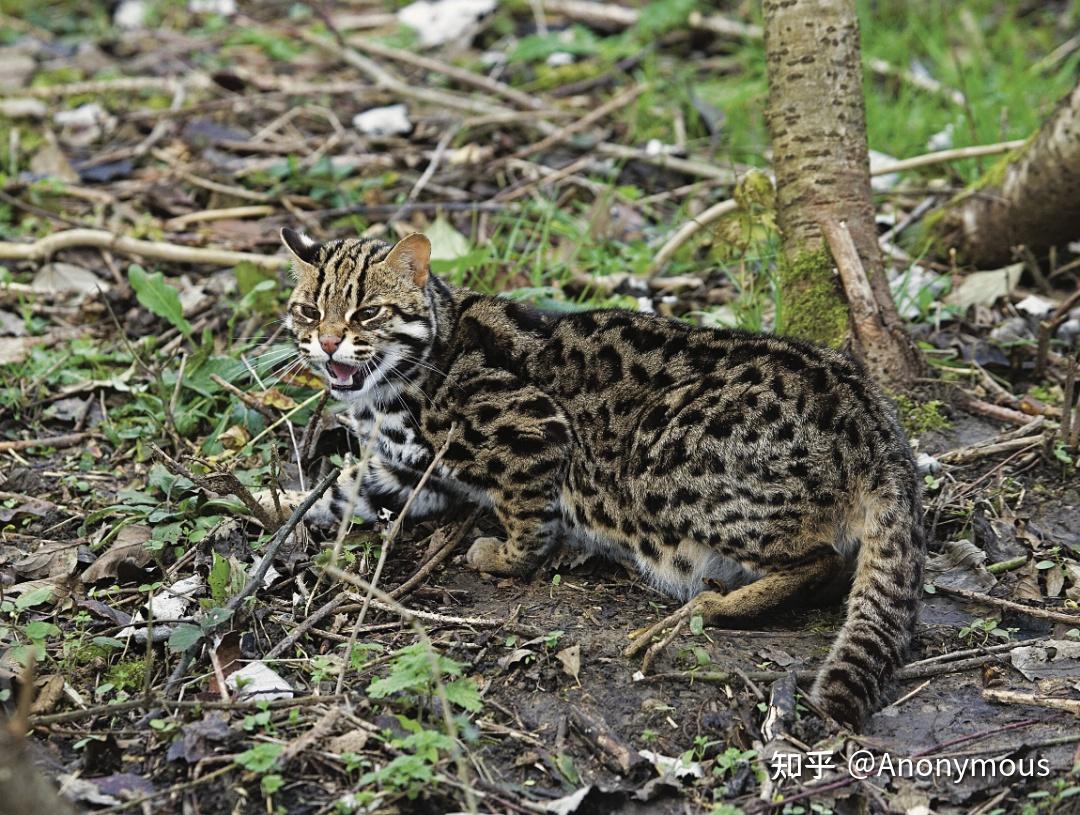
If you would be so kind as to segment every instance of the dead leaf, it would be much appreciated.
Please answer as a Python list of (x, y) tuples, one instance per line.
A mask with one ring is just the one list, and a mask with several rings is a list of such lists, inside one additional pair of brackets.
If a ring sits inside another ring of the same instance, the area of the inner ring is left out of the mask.
[(986, 553), (967, 540), (944, 542), (941, 554), (927, 561), (926, 567), (933, 583), (946, 588), (957, 588), (972, 591), (985, 591), (996, 583), (996, 579), (985, 569)]
[(219, 435), (218, 439), (225, 448), (236, 450), (243, 448), (250, 439), (250, 433), (243, 427), (239, 425), (234, 425)]
[(79, 176), (72, 166), (66, 155), (58, 143), (55, 136), (50, 130), (45, 130), (46, 143), (31, 157), (30, 166), (31, 172), (43, 176), (53, 178), (71, 183), (79, 182)]
[(26, 336), (27, 332), (26, 323), (23, 318), (9, 311), (0, 310), (0, 334), (19, 337)]
[(285, 411), (291, 410), (297, 406), (295, 400), (274, 388), (270, 388), (255, 396), (260, 403), (268, 407), (275, 408)]
[(10, 508), (0, 506), (0, 522), (6, 523), (11, 521), (18, 516), (34, 516), (39, 518), (47, 515), (56, 506), (48, 502), (27, 496), (27, 500), (14, 507)]
[(509, 654), (504, 656), (498, 660), (499, 667), (504, 671), (524, 660), (535, 657), (535, 653), (529, 649), (523, 648), (519, 648)]
[(581, 645), (574, 645), (557, 652), (556, 657), (562, 665), (564, 672), (580, 684), (579, 674), (581, 667)]
[(37, 579), (49, 577), (66, 577), (72, 574), (77, 566), (78, 552), (78, 545), (67, 542), (48, 542), (42, 544), (37, 551), (24, 557), (12, 564), (17, 574), (28, 579)]
[(181, 728), (181, 735), (170, 744), (166, 757), (169, 762), (181, 759), (190, 764), (200, 761), (214, 754), (214, 744), (231, 741), (238, 733), (229, 727), (227, 714), (221, 711), (211, 711), (206, 714), (203, 719), (186, 725)]
[(58, 293), (73, 293), (89, 295), (107, 291), (111, 288), (110, 284), (96, 276), (93, 272), (83, 267), (63, 262), (54, 262), (42, 266), (33, 279), (32, 284), (34, 288), (42, 291)]
[(360, 729), (356, 729), (332, 738), (327, 745), (330, 752), (340, 755), (344, 753), (358, 753), (363, 750), (369, 738), (368, 732)]
[(1074, 678), (1080, 675), (1080, 641), (1052, 640), (1038, 646), (1030, 646), (1017, 648), (1010, 651), (1010, 660), (1014, 668), (1024, 675), (1030, 681), (1048, 678)]
[(1059, 596), (1064, 586), (1065, 576), (1062, 566), (1055, 566), (1045, 571), (1046, 587), (1047, 597), (1055, 597)]
[(36, 715), (45, 714), (51, 712), (61, 697), (65, 683), (64, 675), (54, 674), (43, 678), (31, 707), (31, 713)]
[(29, 337), (0, 337), (0, 365), (18, 364), (28, 358), (32, 347), (38, 342), (37, 338)]
[(147, 525), (132, 524), (120, 530), (109, 549), (105, 552), (83, 572), (81, 579), (83, 583), (89, 583), (108, 578), (116, 578), (121, 564), (127, 564), (134, 568), (141, 568), (151, 561), (151, 553), (145, 545), (152, 537), (152, 529)]
[(759, 655), (769, 660), (781, 668), (785, 668), (799, 661), (786, 652), (774, 646), (767, 646), (758, 650)]
[(965, 309), (972, 305), (991, 306), (997, 300), (1008, 295), (1018, 284), (1024, 267), (1024, 263), (1017, 263), (1000, 269), (966, 274), (961, 283), (946, 296), (946, 303)]

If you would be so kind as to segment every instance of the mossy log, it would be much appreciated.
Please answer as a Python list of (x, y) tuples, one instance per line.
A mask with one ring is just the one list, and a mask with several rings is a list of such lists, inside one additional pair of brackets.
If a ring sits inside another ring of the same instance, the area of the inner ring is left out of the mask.
[(1026, 144), (1004, 157), (986, 172), (982, 178), (928, 219), (927, 227), (939, 246), (956, 248), (963, 261), (982, 267), (997, 267), (1012, 261), (1015, 246), (1024, 245), (1037, 254), (1080, 238), (1080, 90), (1079, 83), (1058, 105), (1052, 115)]

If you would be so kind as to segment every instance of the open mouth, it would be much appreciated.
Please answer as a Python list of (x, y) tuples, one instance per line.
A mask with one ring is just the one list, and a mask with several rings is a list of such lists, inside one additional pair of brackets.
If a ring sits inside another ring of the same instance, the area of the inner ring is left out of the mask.
[(377, 368), (381, 357), (380, 353), (376, 353), (362, 365), (357, 365), (330, 360), (326, 364), (326, 368), (332, 390), (339, 391), (361, 390), (367, 377)]
[(363, 385), (363, 376), (359, 366), (329, 360), (327, 364), (327, 371), (329, 375), (331, 387), (335, 390), (359, 390)]

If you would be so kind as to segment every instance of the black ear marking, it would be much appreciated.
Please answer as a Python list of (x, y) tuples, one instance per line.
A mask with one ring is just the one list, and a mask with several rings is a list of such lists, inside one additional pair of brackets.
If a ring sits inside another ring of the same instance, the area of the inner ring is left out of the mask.
[(309, 265), (316, 265), (318, 258), (319, 252), (322, 247), (321, 243), (315, 241), (307, 235), (286, 227), (281, 229), (280, 234), (282, 241), (287, 248), (299, 262)]

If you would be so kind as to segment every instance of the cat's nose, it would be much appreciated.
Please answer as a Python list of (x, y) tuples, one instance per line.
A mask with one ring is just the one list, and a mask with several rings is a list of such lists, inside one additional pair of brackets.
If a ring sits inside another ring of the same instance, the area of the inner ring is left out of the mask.
[(326, 354), (332, 355), (338, 348), (343, 338), (335, 336), (319, 336), (319, 342), (321, 347)]

